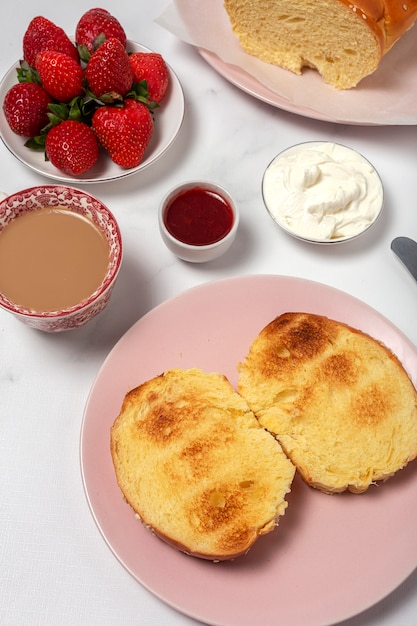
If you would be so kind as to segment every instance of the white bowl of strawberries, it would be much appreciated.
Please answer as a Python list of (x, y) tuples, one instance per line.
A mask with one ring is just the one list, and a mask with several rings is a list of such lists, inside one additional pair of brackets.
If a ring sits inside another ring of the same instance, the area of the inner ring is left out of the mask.
[(23, 58), (7, 72), (0, 85), (0, 118), (1, 138), (10, 151), (23, 163), (39, 173), (63, 182), (101, 182), (120, 178), (139, 171), (153, 163), (171, 146), (181, 128), (184, 112), (184, 96), (178, 79), (161, 55), (127, 39), (121, 23), (105, 9), (91, 9), (82, 16), (75, 28), (75, 44), (60, 27), (44, 17), (35, 17), (29, 24), (23, 36)]

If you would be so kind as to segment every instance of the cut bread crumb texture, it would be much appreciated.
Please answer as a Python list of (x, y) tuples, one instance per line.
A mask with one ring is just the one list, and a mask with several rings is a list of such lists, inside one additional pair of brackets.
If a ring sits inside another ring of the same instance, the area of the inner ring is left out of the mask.
[(307, 66), (316, 69), (327, 83), (341, 90), (353, 88), (365, 77), (371, 74), (377, 69), (382, 58), (402, 35), (413, 26), (417, 15), (417, 0), (412, 0), (403, 3), (396, 0), (382, 0), (378, 2), (359, 0), (355, 3), (345, 0), (225, 0), (224, 5), (230, 20), (233, 32), (246, 52), (250, 55), (298, 74)]
[(276, 436), (285, 452), (297, 468), (306, 483), (327, 493), (349, 491), (358, 493), (365, 492), (372, 483), (386, 480), (417, 457), (417, 394), (412, 382), (401, 364), (388, 348), (368, 335), (345, 324), (321, 316), (305, 313), (289, 312), (278, 317), (265, 327), (253, 341), (246, 357), (239, 367), (238, 390), (246, 400), (262, 426)]
[(127, 501), (146, 526), (150, 527), (155, 534), (180, 550), (192, 555), (211, 560), (231, 559), (246, 553), (260, 536), (272, 531), (287, 508), (285, 497), (290, 491), (296, 469), (274, 437), (262, 428), (245, 401), (233, 388), (225, 376), (215, 373), (206, 373), (198, 369), (173, 369), (146, 382), (126, 395), (120, 413), (111, 429), (111, 452), (118, 483)]

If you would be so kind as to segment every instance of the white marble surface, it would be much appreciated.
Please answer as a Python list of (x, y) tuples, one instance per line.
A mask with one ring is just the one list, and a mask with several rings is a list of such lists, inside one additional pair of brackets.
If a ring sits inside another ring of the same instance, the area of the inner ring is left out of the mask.
[[(8, 626), (70, 625), (182, 625), (198, 623), (168, 607), (137, 583), (114, 557), (97, 530), (83, 492), (79, 459), (80, 427), (87, 395), (102, 363), (112, 346), (139, 317), (169, 297), (200, 283), (243, 274), (283, 274), (316, 280), (339, 288), (367, 302), (391, 320), (412, 341), (417, 344), (417, 285), (390, 251), (390, 239), (400, 234), (417, 238), (417, 211), (415, 195), (417, 156), (417, 127), (368, 127), (336, 125), (291, 115), (254, 99), (223, 79), (191, 48), (153, 22), (167, 5), (167, 0), (109, 1), (104, 5), (124, 23), (128, 37), (162, 53), (178, 75), (185, 92), (186, 112), (182, 130), (174, 146), (150, 169), (119, 181), (84, 187), (102, 199), (117, 216), (124, 238), (125, 260), (110, 306), (94, 321), (78, 331), (56, 335), (41, 334), (24, 326), (4, 311), (0, 311), (0, 622)], [(300, 243), (277, 229), (263, 208), (260, 190), (262, 172), (277, 152), (294, 143), (313, 140), (339, 141), (359, 150), (376, 166), (384, 182), (386, 201), (384, 214), (372, 233), (345, 246), (321, 247)], [(241, 210), (241, 225), (235, 245), (224, 258), (206, 265), (190, 265), (176, 259), (164, 248), (157, 230), (157, 206), (165, 192), (179, 181), (206, 178), (225, 186), (234, 196)], [(21, 39), (30, 18), (41, 13), (71, 32), (86, 5), (79, 0), (58, 4), (49, 0), (37, 0), (36, 7), (26, 2), (5, 3), (2, 7), (0, 74), (4, 74), (21, 55)], [(417, 574), (416, 570), (395, 592), (364, 613), (344, 622), (344, 626), (411, 626), (417, 623)], [(9, 192), (48, 181), (21, 165), (1, 143), (0, 189)]]

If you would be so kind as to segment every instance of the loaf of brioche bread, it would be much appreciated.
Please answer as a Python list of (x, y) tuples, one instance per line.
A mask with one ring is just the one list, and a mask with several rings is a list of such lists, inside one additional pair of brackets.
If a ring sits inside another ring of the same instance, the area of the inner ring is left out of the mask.
[(266, 326), (253, 341), (246, 357), (239, 367), (238, 389), (264, 427), (275, 435), (307, 484), (329, 493), (341, 492), (347, 489), (355, 493), (364, 492), (374, 482), (387, 479), (417, 456), (417, 393), (409, 377), (399, 361), (384, 345), (367, 335), (342, 323), (317, 315), (293, 312), (281, 315)]
[(304, 66), (317, 69), (327, 83), (339, 89), (348, 89), (354, 87), (364, 78), (376, 70), (383, 56), (404, 33), (413, 25), (417, 15), (417, 0), (313, 0), (225, 0), (224, 5), (230, 19), (232, 30), (239, 40), (242, 47), (247, 53), (264, 61), (284, 68), (300, 75)]
[(205, 559), (226, 560), (246, 553), (258, 537), (273, 530), (287, 506), (285, 496), (290, 491), (295, 469), (273, 436), (262, 428), (244, 400), (223, 375), (206, 373), (198, 369), (172, 369), (127, 393), (120, 412), (111, 429), (111, 452), (118, 483), (124, 497), (142, 521), (160, 537), (182, 551)]

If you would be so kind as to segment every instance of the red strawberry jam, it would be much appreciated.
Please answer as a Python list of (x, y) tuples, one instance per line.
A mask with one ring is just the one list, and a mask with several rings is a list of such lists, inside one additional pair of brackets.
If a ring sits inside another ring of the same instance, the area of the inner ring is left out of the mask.
[(186, 244), (201, 246), (212, 244), (224, 238), (232, 228), (234, 219), (232, 209), (229, 204), (221, 195), (214, 191), (196, 186), (180, 193), (172, 199), (165, 212), (164, 220), (166, 227), (171, 235)]

